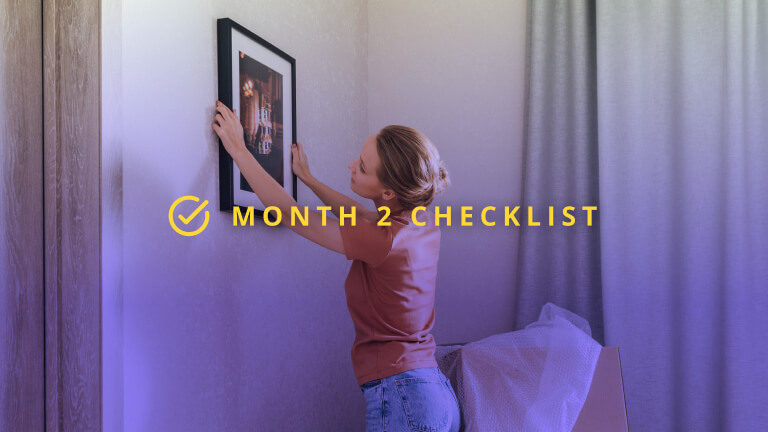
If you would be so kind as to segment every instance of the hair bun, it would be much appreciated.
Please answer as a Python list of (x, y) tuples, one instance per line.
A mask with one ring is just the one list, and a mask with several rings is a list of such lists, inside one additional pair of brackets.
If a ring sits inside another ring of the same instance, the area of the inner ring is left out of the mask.
[(439, 194), (444, 190), (451, 184), (445, 164), (441, 159), (439, 165), (438, 175), (434, 183), (435, 194)]

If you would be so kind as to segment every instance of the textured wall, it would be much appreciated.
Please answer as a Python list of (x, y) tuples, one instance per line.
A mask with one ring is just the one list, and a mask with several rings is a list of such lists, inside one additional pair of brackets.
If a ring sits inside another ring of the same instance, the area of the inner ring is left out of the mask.
[[(459, 186), (444, 198), (461, 204), (473, 198), (501, 203), (515, 199), (519, 190), (518, 167), (489, 166), (489, 160), (518, 160), (522, 97), (524, 2), (494, 1), (477, 14), (466, 14), (466, 2), (450, 2), (429, 12), (426, 4), (413, 11), (408, 2), (341, 1), (137, 1), (103, 0), (104, 84), (105, 176), (114, 176), (105, 187), (112, 230), (104, 253), (115, 263), (104, 277), (104, 425), (123, 425), (125, 431), (154, 430), (363, 430), (364, 402), (353, 375), (349, 354), (354, 334), (342, 288), (350, 263), (342, 255), (326, 250), (282, 227), (232, 228), (231, 214), (212, 211), (209, 226), (202, 235), (190, 239), (176, 234), (168, 227), (167, 211), (174, 199), (190, 193), (218, 203), (217, 143), (210, 127), (217, 87), (215, 18), (230, 17), (296, 58), (298, 140), (305, 144), (314, 175), (334, 188), (349, 195), (347, 163), (358, 156), (365, 137), (385, 124), (402, 122), (425, 130), (438, 144)], [(501, 239), (481, 228), (444, 231), (436, 335), (439, 344), (483, 336), (509, 328), (516, 240), (511, 232)], [(400, 77), (403, 65), (384, 66), (368, 52), (387, 57), (409, 41), (390, 37), (381, 26), (406, 16), (417, 23), (432, 20), (432, 28), (447, 38), (460, 23), (466, 33), (456, 40), (465, 55), (453, 58), (445, 41), (424, 41), (420, 50), (445, 54), (440, 63), (418, 63), (407, 80), (385, 81), (387, 73)], [(469, 78), (459, 70), (467, 55), (479, 50), (489, 54)], [(322, 203), (299, 182), (299, 205), (317, 206)], [(464, 97), (454, 86), (469, 88), (471, 106), (452, 105)], [(467, 156), (468, 144), (482, 140), (483, 151)], [(429, 82), (440, 65), (441, 81), (426, 88), (419, 83)], [(480, 282), (494, 288), (481, 292), (476, 289)], [(483, 259), (467, 261), (467, 253)], [(466, 135), (455, 140), (454, 130)], [(406, 82), (406, 88), (389, 88)]]
[[(503, 227), (503, 207), (520, 205), (524, 87), (526, 1), (486, 0), (479, 2), (456, 0), (374, 0), (369, 2), (369, 65), (368, 123), (372, 132), (388, 124), (406, 124), (424, 132), (437, 145), (454, 184), (434, 201), (436, 206), (453, 208), (451, 226), (443, 228), (436, 300), (436, 320), (434, 335), (438, 343), (466, 342), (513, 329), (514, 289), (519, 227)], [(496, 227), (486, 227), (481, 224), (479, 208), (496, 206)], [(461, 227), (459, 218), (461, 206), (473, 206), (473, 227)]]

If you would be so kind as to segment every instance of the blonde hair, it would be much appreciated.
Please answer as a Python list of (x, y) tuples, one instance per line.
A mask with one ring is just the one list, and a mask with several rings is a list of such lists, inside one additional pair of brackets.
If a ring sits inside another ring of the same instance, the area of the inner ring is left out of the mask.
[(376, 138), (377, 150), (381, 163), (377, 175), (380, 181), (385, 187), (393, 190), (404, 210), (409, 211), (418, 206), (428, 207), (433, 201), (434, 197), (446, 189), (451, 184), (446, 167), (433, 143), (422, 133), (410, 127), (399, 125), (389, 125), (380, 130)]

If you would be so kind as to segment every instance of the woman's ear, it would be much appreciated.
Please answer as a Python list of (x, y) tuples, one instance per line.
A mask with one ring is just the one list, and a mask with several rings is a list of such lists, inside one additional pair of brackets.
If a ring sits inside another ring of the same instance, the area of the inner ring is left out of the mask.
[(382, 194), (383, 199), (386, 201), (390, 200), (396, 197), (396, 195), (393, 190), (389, 189), (385, 189)]

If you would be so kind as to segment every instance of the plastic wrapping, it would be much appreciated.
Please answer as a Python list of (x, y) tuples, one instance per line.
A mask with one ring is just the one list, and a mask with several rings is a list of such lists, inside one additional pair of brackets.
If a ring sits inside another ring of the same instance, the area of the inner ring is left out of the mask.
[(537, 432), (571, 431), (585, 402), (602, 346), (592, 338), (588, 322), (579, 316), (548, 302), (543, 306), (538, 319), (521, 330), (496, 335), (463, 345), (437, 346), (436, 357), (440, 368), (451, 381), (458, 395), (462, 416), (462, 431), (475, 432), (510, 431)]

